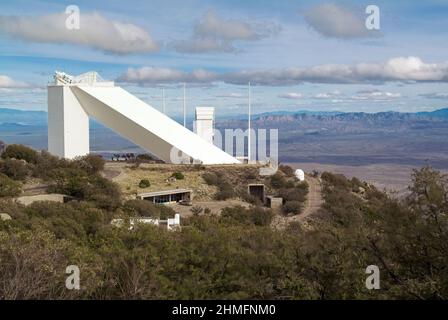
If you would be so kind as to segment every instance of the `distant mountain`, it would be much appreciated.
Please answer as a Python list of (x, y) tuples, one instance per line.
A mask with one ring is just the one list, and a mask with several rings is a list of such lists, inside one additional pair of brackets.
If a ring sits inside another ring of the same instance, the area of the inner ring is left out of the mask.
[(433, 117), (440, 118), (444, 118), (448, 119), (448, 108), (443, 108), (445, 109), (440, 109), (435, 111), (429, 112), (418, 112), (417, 114), (419, 115)]
[(25, 111), (14, 109), (0, 108), (0, 126), (5, 123), (13, 124), (12, 123), (23, 125), (47, 125), (47, 112), (43, 111)]

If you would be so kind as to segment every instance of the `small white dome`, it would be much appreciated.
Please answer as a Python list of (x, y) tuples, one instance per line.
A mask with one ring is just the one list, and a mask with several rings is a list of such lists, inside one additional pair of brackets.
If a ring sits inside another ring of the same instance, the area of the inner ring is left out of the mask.
[(296, 178), (300, 181), (304, 181), (305, 179), (305, 174), (303, 170), (301, 169), (297, 169), (296, 171), (295, 169), (295, 174)]

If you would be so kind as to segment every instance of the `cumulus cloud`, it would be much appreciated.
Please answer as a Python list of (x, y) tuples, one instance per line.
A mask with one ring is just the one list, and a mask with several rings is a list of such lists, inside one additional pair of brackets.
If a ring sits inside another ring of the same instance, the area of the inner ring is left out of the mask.
[(327, 3), (329, 4), (322, 4), (314, 7), (304, 13), (304, 17), (309, 26), (322, 35), (326, 37), (345, 39), (362, 38), (374, 36), (378, 36), (379, 35), (378, 31), (368, 30), (365, 26), (365, 18), (363, 11), (358, 12), (335, 4)]
[(430, 99), (439, 99), (448, 100), (448, 91), (447, 93), (437, 92), (432, 92), (434, 93), (429, 93), (421, 94), (419, 95)]
[(340, 98), (345, 95), (344, 94), (337, 90), (336, 90), (332, 92), (322, 93), (318, 93), (312, 96), (313, 99), (323, 99), (321, 100), (332, 99)]
[(187, 40), (176, 40), (169, 45), (176, 50), (183, 53), (196, 53), (219, 52), (234, 52), (238, 49), (233, 45), (237, 41), (253, 41), (262, 39), (271, 36), (279, 31), (280, 27), (271, 23), (249, 23), (234, 19), (226, 19), (219, 16), (214, 11), (207, 11), (204, 15), (201, 20), (196, 23), (193, 28), (193, 34), (191, 38)]
[(28, 84), (24, 82), (18, 81), (15, 80), (5, 75), (0, 75), (0, 88), (6, 89), (15, 88), (21, 88), (28, 87)]
[(362, 90), (364, 91), (359, 91), (355, 94), (357, 95), (352, 96), (352, 99), (357, 100), (368, 100), (383, 101), (387, 101), (402, 97), (401, 93), (395, 93), (377, 90)]
[(127, 54), (149, 52), (153, 52), (158, 50), (158, 45), (147, 31), (133, 24), (120, 22), (108, 19), (97, 13), (81, 13), (80, 20), (80, 29), (69, 30), (66, 26), (66, 21), (67, 15), (63, 13), (38, 16), (8, 16), (0, 15), (0, 34), (4, 34), (16, 39), (41, 43), (50, 43), (82, 45), (101, 50), (105, 52), (117, 54)]
[(119, 77), (117, 80), (121, 82), (126, 82), (142, 84), (148, 84), (152, 85), (168, 83), (179, 83), (183, 82), (194, 83), (209, 83), (217, 80), (216, 74), (202, 69), (198, 69), (191, 72), (185, 72), (173, 69), (166, 68), (146, 67), (140, 68), (129, 68), (126, 73)]
[(145, 67), (138, 69), (129, 69), (119, 80), (138, 83), (171, 82), (224, 82), (229, 84), (244, 85), (250, 82), (255, 85), (274, 86), (284, 86), (295, 85), (306, 82), (311, 83), (346, 84), (397, 82), (448, 82), (448, 62), (434, 63), (426, 63), (416, 57), (400, 57), (391, 59), (383, 63), (361, 63), (353, 65), (343, 65), (339, 64), (321, 65), (305, 68), (291, 68), (279, 69), (240, 71), (224, 73), (215, 73), (200, 69), (192, 72), (183, 72), (172, 69), (164, 69)]
[(284, 94), (279, 94), (278, 97), (281, 98), (295, 100), (300, 99), (304, 96), (300, 93), (282, 93)]

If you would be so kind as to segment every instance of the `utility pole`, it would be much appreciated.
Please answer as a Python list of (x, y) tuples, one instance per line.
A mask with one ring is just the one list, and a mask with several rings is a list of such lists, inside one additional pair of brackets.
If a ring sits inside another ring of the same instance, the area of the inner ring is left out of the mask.
[(162, 90), (162, 109), (164, 114), (166, 114), (165, 105), (165, 91), (163, 87)]
[(185, 128), (186, 126), (186, 85), (184, 82), (183, 87), (183, 122)]
[(247, 159), (249, 164), (251, 160), (251, 84), (249, 81), (248, 86), (248, 150), (248, 154)]

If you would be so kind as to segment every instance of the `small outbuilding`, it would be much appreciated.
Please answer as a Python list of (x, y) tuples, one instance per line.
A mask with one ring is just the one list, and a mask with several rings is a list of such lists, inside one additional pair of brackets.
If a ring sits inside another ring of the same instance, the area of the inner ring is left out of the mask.
[(271, 196), (267, 196), (266, 199), (266, 203), (267, 207), (274, 209), (277, 209), (282, 207), (283, 202), (283, 198), (279, 197)]

